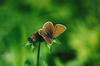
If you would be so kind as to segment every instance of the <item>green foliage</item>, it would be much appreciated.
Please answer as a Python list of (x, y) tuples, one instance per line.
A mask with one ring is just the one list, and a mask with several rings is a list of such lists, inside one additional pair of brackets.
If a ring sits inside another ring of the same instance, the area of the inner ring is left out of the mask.
[(99, 0), (0, 0), (0, 66), (36, 66), (37, 56), (37, 48), (33, 48), (35, 49), (33, 50), (28, 47), (25, 47), (25, 46), (27, 42), (27, 38), (34, 32), (38, 31), (38, 29), (42, 28), (43, 24), (48, 21), (51, 21), (55, 24), (59, 23), (64, 24), (67, 28), (67, 29), (61, 36), (56, 39), (55, 38), (56, 42), (54, 40), (54, 43), (49, 50), (46, 43), (42, 43), (41, 45), (40, 64), (42, 66), (90, 66), (88, 65), (95, 66), (99, 66), (100, 64), (100, 44), (100, 28), (99, 30), (100, 22), (100, 11)]

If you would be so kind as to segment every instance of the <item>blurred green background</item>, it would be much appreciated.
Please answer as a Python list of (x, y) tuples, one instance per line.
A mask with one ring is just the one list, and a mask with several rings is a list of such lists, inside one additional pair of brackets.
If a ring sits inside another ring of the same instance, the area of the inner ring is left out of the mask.
[(51, 46), (51, 53), (49, 50), (47, 46), (43, 43), (41, 46), (40, 62), (40, 66), (100, 66), (100, 0), (0, 0), (0, 66), (36, 66), (36, 63), (37, 49), (34, 49), (34, 53), (30, 48), (25, 47), (25, 45), (27, 42), (27, 37), (28, 37), (34, 32), (41, 28), (42, 28), (43, 24), (48, 21), (52, 21), (55, 24), (59, 23), (64, 24), (67, 28), (67, 29), (61, 36), (56, 39), (56, 43)]

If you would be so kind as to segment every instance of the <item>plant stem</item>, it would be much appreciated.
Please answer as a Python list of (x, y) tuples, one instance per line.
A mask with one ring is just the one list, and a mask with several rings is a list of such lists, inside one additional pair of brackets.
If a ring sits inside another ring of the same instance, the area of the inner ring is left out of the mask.
[(40, 47), (41, 43), (39, 41), (38, 48), (37, 59), (37, 66), (39, 66), (39, 61), (40, 51)]

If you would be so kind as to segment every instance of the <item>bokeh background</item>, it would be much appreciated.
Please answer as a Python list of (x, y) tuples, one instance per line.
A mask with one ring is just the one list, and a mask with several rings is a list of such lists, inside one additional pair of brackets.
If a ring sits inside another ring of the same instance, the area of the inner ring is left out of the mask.
[(55, 44), (52, 45), (50, 50), (45, 43), (42, 43), (41, 46), (40, 62), (40, 66), (100, 66), (100, 0), (0, 0), (0, 66), (36, 66), (36, 64), (37, 58), (36, 60), (37, 52), (37, 48), (34, 49), (34, 51), (30, 48), (29, 47), (25, 47), (25, 45), (27, 42), (27, 37), (28, 37), (34, 32), (41, 28), (42, 28), (43, 24), (48, 21), (52, 21), (55, 24), (59, 23), (64, 24), (67, 28), (67, 29), (61, 36), (57, 38)]

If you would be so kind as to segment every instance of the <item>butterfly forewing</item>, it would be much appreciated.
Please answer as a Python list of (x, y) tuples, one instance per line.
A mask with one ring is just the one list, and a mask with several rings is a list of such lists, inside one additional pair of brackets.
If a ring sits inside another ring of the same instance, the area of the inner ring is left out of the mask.
[(51, 44), (52, 43), (52, 39), (48, 37), (48, 36), (44, 30), (45, 29), (41, 29), (40, 28), (39, 33), (47, 43)]
[(48, 33), (52, 34), (54, 30), (54, 26), (52, 22), (49, 21), (45, 23), (43, 27), (43, 28), (45, 31), (46, 32), (50, 32)]
[(62, 34), (66, 29), (66, 27), (64, 25), (60, 24), (56, 24), (53, 32), (53, 38), (55, 38)]

